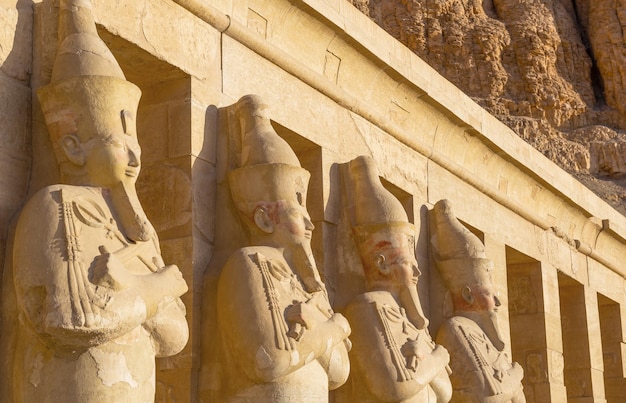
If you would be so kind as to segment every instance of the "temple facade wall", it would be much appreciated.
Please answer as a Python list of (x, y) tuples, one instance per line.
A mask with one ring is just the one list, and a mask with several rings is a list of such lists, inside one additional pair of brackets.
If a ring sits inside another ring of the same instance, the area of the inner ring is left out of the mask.
[(4, 173), (0, 181), (3, 191), (0, 195), (0, 227), (2, 231), (0, 235), (0, 260), (4, 260), (5, 245), (10, 221), (16, 213), (24, 199), (28, 186), (31, 155), (31, 89), (29, 85), (30, 74), (32, 70), (32, 33), (33, 17), (32, 6), (29, 2), (8, 0), (0, 3), (0, 19), (2, 27), (0, 31), (0, 78), (2, 91), (0, 91), (0, 125), (2, 129), (0, 133), (0, 170)]
[[(422, 276), (417, 287), (434, 335), (447, 313), (446, 290), (433, 262), (429, 241), (430, 210), (438, 200), (449, 199), (459, 219), (484, 242), (488, 257), (495, 262), (494, 280), (503, 304), (499, 312), (512, 358), (525, 368), (524, 389), (528, 402), (603, 401), (618, 401), (626, 394), (626, 267), (626, 219), (560, 169), (344, 0), (92, 0), (99, 33), (118, 60), (127, 77), (144, 91), (138, 114), (138, 133), (143, 165), (137, 188), (141, 201), (160, 238), (164, 259), (178, 264), (191, 290), (183, 297), (191, 332), (190, 342), (180, 355), (158, 360), (157, 401), (214, 401), (220, 390), (220, 370), (215, 312), (217, 280), (227, 257), (245, 241), (230, 198), (226, 175), (234, 165), (233, 105), (242, 95), (257, 94), (270, 106), (272, 122), (277, 133), (287, 141), (311, 176), (307, 203), (315, 228), (312, 247), (336, 311), (342, 312), (352, 297), (363, 290), (363, 275), (356, 249), (350, 244), (341, 177), (343, 164), (362, 154), (374, 157), (385, 187), (401, 201), (410, 219), (419, 229), (416, 253)], [(31, 193), (57, 180), (49, 141), (33, 91), (48, 82), (56, 46), (56, 2), (5, 1), (0, 3), (0, 183), (0, 258), (10, 237), (11, 218)], [(7, 263), (4, 267), (3, 298), (8, 298), (11, 279)]]

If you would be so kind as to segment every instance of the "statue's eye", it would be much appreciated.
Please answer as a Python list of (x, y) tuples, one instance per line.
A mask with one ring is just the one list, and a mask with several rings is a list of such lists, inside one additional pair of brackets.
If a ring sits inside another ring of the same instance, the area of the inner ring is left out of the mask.
[(126, 151), (127, 147), (125, 142), (112, 138), (108, 138), (106, 141), (107, 144), (113, 147)]
[(126, 147), (126, 146), (123, 142), (119, 141), (114, 141), (113, 144), (116, 148), (125, 149)]

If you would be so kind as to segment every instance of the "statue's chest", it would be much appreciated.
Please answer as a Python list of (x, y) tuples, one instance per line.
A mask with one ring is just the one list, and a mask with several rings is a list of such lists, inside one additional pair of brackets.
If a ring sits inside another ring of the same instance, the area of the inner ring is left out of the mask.
[(382, 304), (378, 306), (378, 313), (382, 323), (388, 332), (389, 335), (399, 342), (405, 341), (408, 339), (415, 340), (420, 332), (408, 319), (402, 308), (386, 304)]
[(280, 296), (280, 300), (287, 301), (290, 305), (295, 302), (303, 302), (311, 298), (311, 294), (306, 292), (298, 278), (294, 274), (290, 274), (279, 278), (274, 277), (273, 282), (278, 295)]
[(278, 300), (289, 305), (299, 302), (305, 302), (311, 298), (313, 294), (306, 292), (299, 278), (284, 262), (277, 260), (268, 260), (263, 257), (256, 257), (258, 267), (263, 279), (264, 288), (276, 296)]
[(163, 265), (155, 242), (151, 241), (135, 243), (127, 239), (111, 213), (109, 206), (105, 202), (94, 197), (78, 197), (71, 201), (62, 203), (61, 208), (62, 218), (62, 231), (59, 232), (63, 238), (62, 243), (69, 260), (81, 261), (85, 267), (89, 267), (97, 256), (106, 253), (114, 254), (123, 264), (128, 271), (135, 274), (144, 274), (159, 270)]
[(493, 345), (483, 331), (479, 330), (472, 331), (466, 331), (466, 336), (470, 344), (476, 352), (478, 354), (483, 357), (487, 362), (492, 363), (496, 361), (500, 353)]

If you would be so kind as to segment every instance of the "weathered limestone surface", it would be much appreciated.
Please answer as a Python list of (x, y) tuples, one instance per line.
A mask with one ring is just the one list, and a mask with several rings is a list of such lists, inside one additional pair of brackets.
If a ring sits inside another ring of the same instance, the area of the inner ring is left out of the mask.
[[(203, 22), (197, 17), (187, 12), (175, 2), (146, 0), (135, 1), (131, 0), (94, 0), (94, 9), (97, 16), (97, 22), (111, 28), (111, 33), (126, 38), (132, 38), (138, 46), (145, 49), (158, 58), (164, 60), (201, 80), (213, 79), (212, 70), (205, 68), (212, 65), (219, 58), (218, 45), (218, 37), (213, 33), (214, 29)], [(112, 9), (119, 10), (115, 13), (106, 12)]]
[(626, 11), (625, 4), (621, 1), (595, 2), (587, 0), (575, 2), (583, 27), (588, 31), (589, 41), (595, 58), (597, 62), (599, 72), (602, 78), (605, 100), (608, 105), (616, 109), (623, 115), (626, 111), (626, 84), (624, 80), (626, 72), (624, 65), (626, 58), (626, 51), (624, 47), (625, 38), (623, 31), (624, 20)]
[(572, 118), (581, 114), (593, 103), (590, 75), (591, 62), (582, 42), (573, 9), (567, 9), (560, 1), (519, 3), (503, 0), (485, 3), (458, 0), (450, 1), (403, 2), (391, 0), (367, 2), (368, 14), (386, 30), (399, 39), (469, 95), (480, 100), (497, 115), (542, 118), (559, 127)]
[[(426, 61), (440, 73), (513, 129), (524, 139), (566, 170), (603, 177), (624, 174), (624, 154), (615, 151), (624, 147), (626, 123), (624, 112), (624, 38), (620, 22), (625, 9), (621, 2), (557, 1), (534, 1), (522, 2), (503, 0), (483, 2), (459, 0), (443, 1), (352, 0), (353, 4)], [(623, 209), (623, 192), (618, 187), (585, 180), (590, 187), (613, 205)], [(610, 140), (593, 138), (598, 126), (614, 134)]]
[(2, 384), (2, 398), (11, 401), (78, 401), (83, 402), (154, 401), (156, 389), (156, 358), (178, 354), (186, 345), (189, 333), (184, 304), (179, 297), (189, 289), (177, 265), (164, 265), (158, 238), (138, 200), (135, 185), (141, 166), (141, 149), (137, 141), (136, 116), (141, 90), (126, 80), (118, 63), (97, 33), (90, 2), (86, 0), (61, 0), (59, 4), (59, 43), (50, 82), (37, 93), (59, 167), (61, 183), (42, 188), (32, 196), (20, 214), (13, 241), (12, 260), (5, 270), (12, 270), (13, 284), (5, 284), (3, 295), (3, 370), (12, 374), (12, 384)]
[[(31, 101), (30, 74), (32, 70), (32, 54), (33, 42), (32, 38), (33, 18), (32, 5), (30, 1), (16, 0), (2, 0), (0, 4), (0, 173), (0, 236), (0, 296), (7, 295), (12, 287), (12, 275), (5, 269), (6, 248), (10, 248), (11, 226), (15, 221), (16, 216), (25, 200), (28, 189), (30, 167), (32, 155), (31, 148)], [(3, 363), (0, 372), (0, 390), (4, 390), (11, 373)], [(14, 305), (14, 300), (0, 299), (0, 316), (5, 320), (4, 309)], [(12, 348), (4, 343), (5, 339), (0, 335), (0, 354), (4, 354)]]
[[(381, 184), (401, 203), (409, 222), (416, 224), (415, 255), (421, 273), (416, 292), (431, 334), (437, 334), (450, 311), (445, 284), (436, 268), (428, 237), (428, 212), (439, 199), (450, 199), (459, 220), (484, 243), (487, 256), (494, 261), (493, 287), (501, 303), (498, 314), (504, 351), (524, 368), (524, 392), (528, 402), (565, 402), (569, 393), (598, 403), (624, 401), (626, 350), (626, 269), (626, 219), (524, 141), (462, 91), (479, 91), (471, 95), (496, 114), (517, 112), (505, 121), (561, 165), (585, 171), (619, 175), (623, 165), (621, 118), (616, 106), (603, 105), (597, 73), (589, 74), (582, 67), (601, 70), (599, 61), (581, 53), (581, 44), (594, 44), (572, 34), (579, 24), (589, 27), (590, 2), (576, 2), (577, 18), (568, 2), (438, 2), (402, 2), (431, 19), (406, 37), (424, 36), (424, 44), (445, 52), (426, 56), (466, 67), (457, 77), (463, 90), (451, 84), (402, 43), (393, 39), (347, 0), (114, 0), (94, 0), (98, 33), (119, 62), (122, 72), (144, 92), (137, 114), (137, 139), (142, 149), (143, 171), (137, 181), (137, 195), (159, 236), (163, 261), (177, 263), (191, 291), (182, 296), (191, 333), (189, 344), (177, 355), (156, 360), (156, 402), (222, 402), (224, 371), (217, 319), (218, 281), (230, 255), (250, 244), (231, 197), (228, 173), (241, 165), (237, 142), (238, 122), (232, 106), (244, 95), (258, 93), (270, 107), (272, 128), (292, 149), (303, 168), (311, 174), (306, 206), (315, 227), (310, 246), (334, 312), (345, 313), (349, 302), (368, 291), (344, 202), (341, 165), (363, 154), (376, 160)], [(57, 47), (58, 1), (0, 1), (1, 26), (0, 107), (4, 140), (0, 146), (0, 219), (6, 220), (22, 203), (30, 181), (31, 194), (60, 180), (38, 100), (30, 92), (49, 83)], [(572, 369), (571, 341), (561, 325), (568, 312), (559, 306), (571, 286), (583, 290), (582, 296), (589, 304), (575, 334), (588, 339), (584, 364)], [(7, 317), (3, 315), (0, 338), (4, 344)], [(566, 53), (582, 59), (575, 63), (564, 62)], [(598, 1), (596, 6), (617, 9), (618, 5)], [(9, 372), (0, 369), (2, 387)], [(411, 13), (399, 13), (398, 25)], [(612, 190), (616, 203), (624, 193)], [(529, 16), (519, 11), (522, 4), (529, 8)], [(330, 391), (330, 400), (339, 398), (341, 393)], [(4, 270), (4, 285), (13, 284)], [(3, 353), (15, 348), (2, 344)], [(3, 289), (1, 298), (12, 299)], [(434, 11), (448, 12), (435, 18)]]
[[(194, 306), (199, 304), (202, 282), (202, 274), (212, 252), (213, 192), (208, 192), (215, 162), (215, 116), (211, 123), (211, 115), (220, 83), (206, 75), (219, 70), (219, 35), (213, 26), (198, 23), (199, 18), (172, 3), (157, 1), (145, 3), (112, 3), (94, 1), (98, 32), (119, 62), (127, 78), (139, 86), (143, 92), (137, 120), (139, 142), (142, 147), (143, 168), (137, 184), (138, 196), (159, 234), (164, 261), (176, 261), (192, 291), (183, 296), (192, 333), (184, 351), (173, 357), (157, 359), (157, 396), (171, 398), (182, 401), (194, 399), (193, 377), (194, 358), (194, 338), (193, 329), (197, 329), (200, 317), (194, 315)], [(45, 1), (35, 5), (35, 15), (38, 20), (34, 30), (35, 66), (33, 77), (33, 88), (46, 84), (49, 80), (57, 44), (58, 4), (54, 1)], [(57, 168), (42, 117), (38, 123), (39, 107), (34, 105), (33, 149), (36, 156), (30, 183), (32, 192), (58, 180)], [(153, 26), (148, 27), (154, 45), (146, 41), (143, 29), (138, 29), (138, 21), (149, 25), (156, 21), (166, 21), (164, 15), (176, 17), (176, 21), (167, 19), (173, 30), (160, 32)], [(142, 12), (151, 9), (151, 19), (142, 21)], [(175, 30), (193, 26), (192, 33), (183, 34)], [(183, 40), (184, 36), (202, 39), (195, 42)], [(184, 71), (192, 71), (202, 79), (188, 75)], [(188, 58), (189, 53), (197, 54), (198, 58)], [(202, 70), (194, 63), (201, 60)]]
[[(0, 74), (0, 171), (11, 174), (0, 175), (0, 236), (0, 243), (3, 251), (6, 234), (11, 219), (16, 213), (23, 202), (27, 192), (31, 157), (30, 140), (31, 117), (30, 113), (31, 99), (31, 89), (25, 84)], [(4, 252), (0, 252), (0, 267), (4, 261)]]
[[(28, 172), (31, 157), (30, 153), (31, 103), (30, 75), (32, 68), (32, 32), (33, 16), (30, 2), (24, 1), (7, 0), (0, 3), (0, 155), (0, 172), (11, 172), (11, 175), (3, 174), (0, 179), (0, 249), (4, 251), (4, 243), (9, 221), (24, 200), (28, 184)], [(4, 261), (4, 253), (0, 251), (0, 267)]]
[(32, 69), (31, 63), (32, 51), (32, 31), (33, 23), (32, 2), (27, 0), (3, 0), (0, 4), (0, 70), (4, 75), (19, 81), (24, 85), (28, 85), (29, 80)]

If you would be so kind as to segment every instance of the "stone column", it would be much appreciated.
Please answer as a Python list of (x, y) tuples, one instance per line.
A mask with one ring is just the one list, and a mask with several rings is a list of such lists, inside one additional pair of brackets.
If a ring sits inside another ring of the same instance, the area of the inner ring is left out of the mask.
[(580, 403), (587, 402), (605, 402), (604, 391), (603, 366), (600, 323), (597, 298), (595, 291), (559, 273), (558, 277), (561, 312), (561, 323), (563, 335), (564, 377), (568, 401)]
[(511, 344), (513, 360), (522, 364), (525, 370), (525, 375), (523, 380), (524, 392), (529, 402), (544, 403), (567, 400), (563, 377), (563, 350), (559, 310), (557, 272), (554, 268), (525, 256), (522, 260), (518, 254), (514, 254), (507, 250), (507, 267), (509, 298), (508, 305), (511, 335)]
[(598, 293), (598, 303), (604, 367), (604, 373), (605, 393), (607, 402), (612, 403), (622, 402), (626, 400), (626, 373), (624, 365), (624, 359), (626, 352), (625, 334), (625, 330), (623, 325), (626, 313), (620, 304)]

